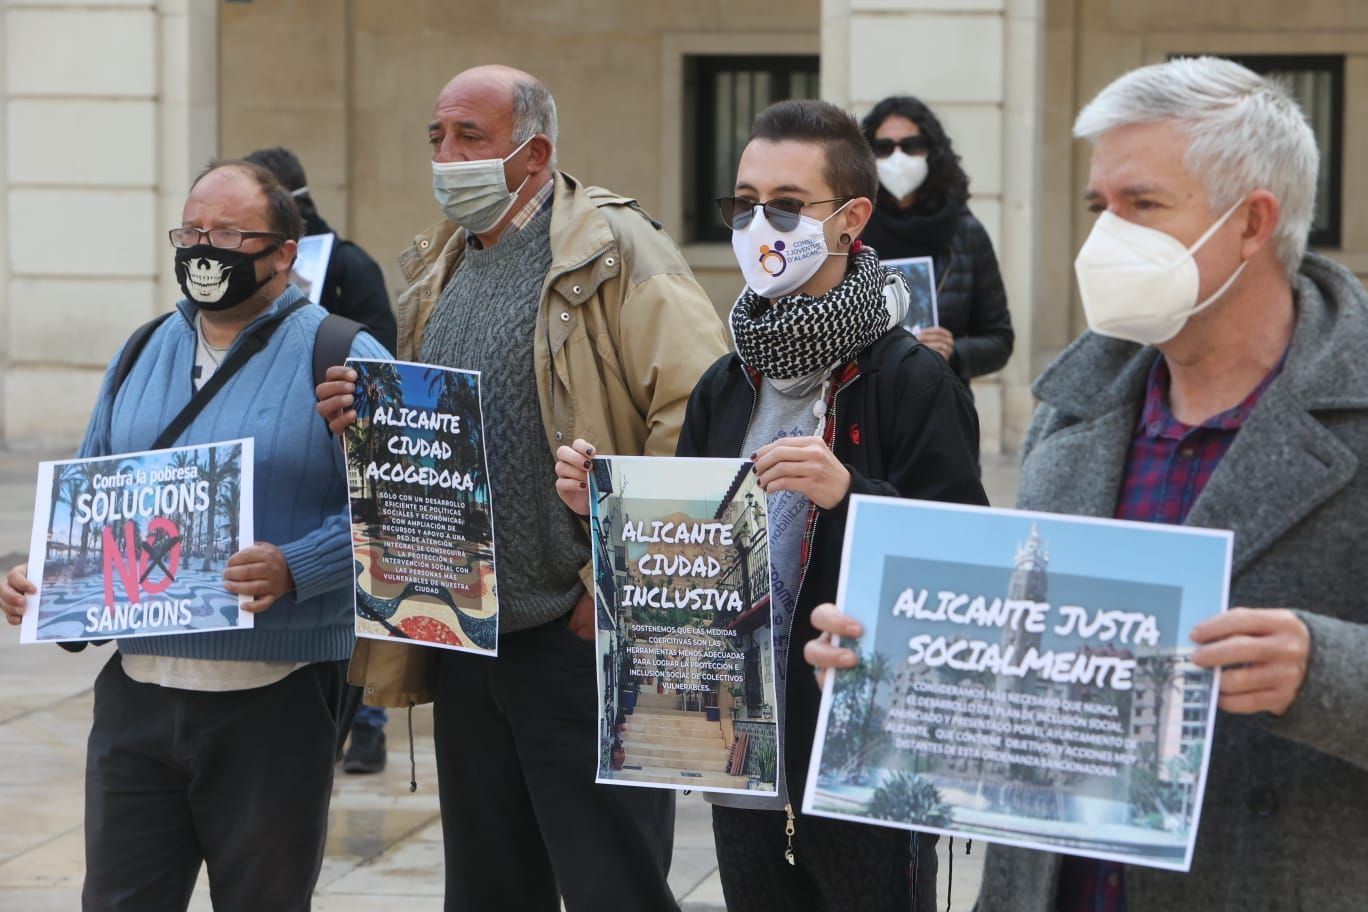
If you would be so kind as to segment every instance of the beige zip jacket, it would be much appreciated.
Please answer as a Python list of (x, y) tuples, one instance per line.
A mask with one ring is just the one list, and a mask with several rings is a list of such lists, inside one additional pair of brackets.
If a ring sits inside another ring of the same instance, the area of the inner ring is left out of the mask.
[[(553, 450), (577, 438), (590, 439), (601, 454), (673, 456), (690, 394), (703, 372), (730, 349), (715, 309), (672, 240), (633, 201), (556, 172), (550, 232), (552, 263), (542, 290), (535, 327), (534, 354), (540, 406), (548, 446)], [(399, 261), (409, 285), (397, 300), (398, 358), (417, 361), (427, 321), (466, 250), (466, 233), (446, 220), (418, 236)], [(405, 707), (432, 701), (436, 680), (436, 652), (431, 648), (372, 640), (357, 640), (348, 680), (364, 688), (364, 702), (375, 706)], [(593, 587), (592, 568), (586, 565), (580, 572), (587, 589)]]

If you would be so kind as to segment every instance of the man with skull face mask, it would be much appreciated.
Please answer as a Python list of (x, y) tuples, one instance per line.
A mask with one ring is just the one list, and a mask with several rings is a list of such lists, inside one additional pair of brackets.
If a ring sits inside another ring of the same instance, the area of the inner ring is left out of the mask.
[[(207, 863), (214, 906), (219, 910), (307, 909), (321, 865), (345, 665), (352, 648), (351, 557), (345, 470), (340, 452), (320, 421), (312, 420), (314, 337), (327, 313), (288, 282), (301, 224), (293, 201), (268, 172), (251, 162), (214, 163), (196, 180), (184, 207), (182, 227), (170, 231), (184, 301), (149, 336), (120, 386), (114, 380), (120, 356), (112, 361), (78, 456), (91, 457), (147, 450), (221, 365), (274, 326), (263, 347), (245, 360), (170, 445), (184, 446), (244, 437), (255, 438), (255, 530), (260, 540), (229, 558), (224, 576), (228, 590), (251, 598), (253, 629), (124, 639), (95, 682), (94, 721), (89, 741), (85, 790), (86, 876), (83, 909), (137, 912), (186, 909), (202, 862)], [(11, 623), (19, 623), (33, 586), (21, 564), (0, 585), (0, 604)], [(377, 341), (361, 332), (350, 346), (354, 357), (388, 357)]]
[[(446, 220), (418, 238), (400, 260), (411, 287), (398, 298), (398, 357), (480, 371), (491, 483), (496, 510), (501, 633), (498, 658), (366, 640), (358, 643), (351, 680), (365, 684), (366, 703), (403, 707), (433, 700), (449, 909), (559, 910), (609, 909), (668, 910), (676, 907), (666, 881), (673, 836), (674, 794), (660, 790), (595, 786), (593, 763), (598, 747), (592, 567), (586, 527), (559, 500), (550, 485), (556, 446), (580, 437), (595, 439), (606, 453), (673, 456), (689, 393), (700, 376), (728, 348), (715, 311), (673, 243), (631, 199), (589, 186), (554, 168), (557, 112), (549, 92), (530, 75), (504, 67), (481, 67), (459, 74), (440, 92), (429, 128), (434, 194)], [(336, 432), (350, 423), (354, 373), (338, 366), (319, 388), (319, 410)]]

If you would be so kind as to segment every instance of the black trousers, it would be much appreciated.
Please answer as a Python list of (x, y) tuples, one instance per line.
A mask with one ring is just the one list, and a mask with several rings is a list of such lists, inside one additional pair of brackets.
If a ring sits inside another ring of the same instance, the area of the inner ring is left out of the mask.
[(434, 718), (446, 871), (445, 909), (449, 912), (557, 912), (561, 895), (569, 912), (658, 912), (678, 909), (666, 881), (672, 851), (675, 795), (667, 790), (595, 784), (598, 756), (596, 658), (594, 642), (580, 639), (561, 622), (555, 622), (501, 637), (497, 659), (450, 651), (442, 653)]
[(87, 912), (182, 912), (187, 908), (202, 861), (207, 865), (215, 912), (291, 912), (308, 909), (322, 860), (335, 758), (335, 740), (346, 662), (328, 662), (303, 667), (275, 684), (250, 690), (218, 693), (188, 691), (135, 682), (126, 675), (117, 652), (101, 671), (94, 686), (94, 722), (88, 741), (85, 808), (86, 872), (82, 907)]
[(713, 827), (721, 881), (728, 912), (934, 912), (937, 864), (934, 835), (798, 814), (793, 839), (795, 865), (786, 862), (786, 813), (779, 811), (745, 810), (713, 805)]

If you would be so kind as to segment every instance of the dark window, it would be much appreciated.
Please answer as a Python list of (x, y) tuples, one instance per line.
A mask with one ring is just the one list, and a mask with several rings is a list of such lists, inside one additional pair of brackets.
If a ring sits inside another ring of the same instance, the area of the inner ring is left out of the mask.
[(714, 200), (733, 191), (737, 165), (756, 114), (771, 103), (790, 98), (818, 98), (819, 60), (818, 56), (727, 56), (693, 55), (685, 57), (685, 144), (684, 207), (686, 236), (692, 241), (730, 242), (730, 233), (721, 223)]
[(1309, 239), (1311, 246), (1338, 248), (1341, 242), (1343, 119), (1344, 105), (1344, 57), (1329, 55), (1254, 55), (1250, 56), (1222, 55), (1286, 86), (1302, 108), (1315, 134), (1320, 155), (1316, 203)]

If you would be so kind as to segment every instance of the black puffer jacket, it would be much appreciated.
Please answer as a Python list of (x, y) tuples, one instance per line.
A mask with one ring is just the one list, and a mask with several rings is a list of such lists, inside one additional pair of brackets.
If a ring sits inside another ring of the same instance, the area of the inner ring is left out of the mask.
[(983, 226), (968, 209), (953, 201), (941, 212), (928, 215), (913, 210), (901, 211), (883, 191), (861, 239), (884, 259), (930, 256), (934, 259), (940, 325), (953, 334), (956, 346), (950, 365), (964, 381), (1002, 369), (1013, 351), (1014, 336), (1003, 283), (991, 241)]
[[(952, 376), (944, 361), (900, 328), (894, 328), (834, 373), (827, 408), (827, 442), (851, 475), (850, 493), (986, 505), (987, 499), (978, 477), (978, 423), (965, 387)], [(802, 646), (816, 635), (809, 616), (817, 604), (834, 601), (837, 591), (849, 496), (830, 510), (809, 510), (806, 566), (799, 589), (787, 655), (787, 698), (783, 740), (789, 795), (803, 795), (821, 693), (803, 659)], [(704, 374), (691, 395), (677, 449), (678, 456), (739, 457), (755, 406), (759, 377), (731, 353), (718, 361)]]
[[(361, 323), (392, 354), (396, 349), (397, 334), (396, 321), (380, 267), (361, 247), (338, 236), (335, 240), (327, 270), (320, 302), (328, 311)], [(332, 228), (315, 212), (305, 218), (305, 234), (319, 234), (333, 232)]]

